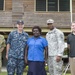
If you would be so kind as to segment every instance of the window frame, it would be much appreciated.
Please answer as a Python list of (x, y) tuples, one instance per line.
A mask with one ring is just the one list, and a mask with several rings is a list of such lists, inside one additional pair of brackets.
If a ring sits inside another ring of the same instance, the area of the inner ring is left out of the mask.
[[(36, 11), (36, 0), (34, 0), (34, 5), (35, 3), (34, 7), (34, 11), (37, 12), (70, 12), (71, 10), (71, 8), (68, 9), (70, 10), (68, 11), (60, 11), (59, 8), (60, 8), (59, 4), (59, 0), (58, 1), (58, 6), (57, 11), (48, 11), (48, 0), (46, 0), (46, 11)], [(69, 3), (69, 7), (71, 6), (71, 3)], [(70, 1), (71, 1), (72, 0), (70, 0)]]
[(3, 10), (0, 10), (1, 11), (5, 11), (5, 0), (4, 1), (3, 6)]

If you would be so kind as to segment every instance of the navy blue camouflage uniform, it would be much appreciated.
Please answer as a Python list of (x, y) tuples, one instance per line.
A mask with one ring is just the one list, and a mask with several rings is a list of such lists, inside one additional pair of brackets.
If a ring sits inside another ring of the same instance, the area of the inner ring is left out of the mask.
[(22, 75), (25, 67), (24, 57), (25, 55), (25, 47), (27, 42), (28, 36), (28, 34), (23, 31), (22, 33), (18, 33), (18, 31), (16, 30), (14, 31), (12, 31), (9, 35), (7, 40), (7, 44), (10, 44), (10, 48), (8, 54), (8, 60), (7, 67), (8, 75), (14, 75), (14, 74), (16, 70), (16, 75)]

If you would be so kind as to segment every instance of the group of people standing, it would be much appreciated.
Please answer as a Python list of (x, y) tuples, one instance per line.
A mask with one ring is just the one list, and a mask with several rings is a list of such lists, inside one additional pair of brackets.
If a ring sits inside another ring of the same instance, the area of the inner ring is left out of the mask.
[(32, 29), (32, 33), (33, 33), (32, 37), (28, 37), (30, 36), (25, 32), (24, 33), (23, 27), (24, 29), (24, 22), (20, 20), (21, 21), (17, 21), (17, 30), (11, 32), (8, 37), (7, 42), (7, 46), (6, 57), (8, 61), (7, 65), (7, 69), (8, 75), (14, 75), (14, 74), (16, 70), (16, 75), (22, 75), (23, 73), (24, 67), (25, 69), (25, 64), (28, 64), (28, 71), (27, 75), (47, 75), (45, 69), (45, 65), (48, 61), (48, 64), (50, 75), (62, 75), (62, 64), (63, 66), (62, 58), (64, 50), (64, 36), (63, 32), (62, 32), (53, 25), (54, 21), (53, 19), (49, 19), (48, 21), (47, 19), (47, 25), (50, 30), (46, 35), (46, 38), (42, 37), (41, 33), (42, 31), (40, 27), (38, 26), (34, 26)]
[[(6, 59), (8, 60), (7, 65), (7, 71), (8, 75), (14, 75), (16, 70), (16, 75), (23, 75), (23, 72), (26, 65), (28, 65), (28, 71), (27, 75), (47, 75), (45, 69), (45, 64), (49, 63), (48, 64), (48, 66), (50, 75), (62, 75), (62, 69), (63, 63), (62, 58), (64, 51), (65, 45), (64, 40), (64, 36), (63, 32), (58, 29), (54, 26), (54, 20), (52, 19), (48, 19), (47, 21), (47, 25), (50, 30), (49, 31), (48, 33), (47, 31), (46, 38), (42, 37), (41, 33), (42, 31), (40, 27), (38, 26), (34, 26), (32, 29), (32, 33), (33, 33), (32, 37), (29, 37), (28, 33), (24, 32), (23, 27), (24, 29), (24, 22), (21, 20), (17, 21), (16, 28), (17, 26), (17, 29), (11, 32), (10, 33), (7, 39), (6, 54)], [(75, 42), (74, 38), (74, 36), (75, 38), (74, 33), (72, 35), (71, 33), (68, 37), (67, 44), (68, 42), (68, 48), (71, 49), (70, 54), (70, 58), (72, 58), (75, 57), (74, 48), (75, 43), (73, 42)], [(75, 32), (75, 22), (74, 25), (70, 28)], [(74, 64), (72, 67), (75, 66), (75, 62)], [(75, 73), (73, 74), (71, 75), (75, 75)], [(73, 62), (70, 63), (73, 64)], [(70, 59), (71, 61), (72, 59)], [(73, 59), (74, 60), (75, 61), (75, 59)]]

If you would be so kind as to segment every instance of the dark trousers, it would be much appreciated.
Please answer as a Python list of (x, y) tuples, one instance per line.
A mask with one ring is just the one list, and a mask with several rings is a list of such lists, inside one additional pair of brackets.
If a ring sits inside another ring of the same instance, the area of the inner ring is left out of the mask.
[(28, 65), (29, 67), (27, 75), (47, 75), (45, 69), (45, 63), (44, 62), (36, 61), (29, 61)]

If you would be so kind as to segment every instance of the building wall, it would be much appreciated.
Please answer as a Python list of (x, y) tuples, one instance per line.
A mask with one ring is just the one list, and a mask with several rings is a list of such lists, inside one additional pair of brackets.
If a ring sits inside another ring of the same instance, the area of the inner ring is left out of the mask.
[(37, 25), (41, 26), (42, 27), (46, 27), (46, 20), (50, 18), (51, 18), (55, 20), (55, 24), (54, 22), (55, 26), (56, 26), (60, 28), (66, 28), (70, 27), (70, 13), (68, 11), (67, 13), (65, 12), (59, 13), (61, 12), (56, 12), (46, 13), (42, 13), (34, 12), (36, 13), (32, 12), (24, 12), (24, 16), (25, 26), (27, 27), (31, 27)]
[(5, 0), (5, 11), (11, 11), (12, 9), (12, 0)]
[[(65, 28), (70, 27), (70, 19), (71, 15), (70, 17), (70, 12), (36, 12), (35, 9), (35, 1), (37, 0), (5, 0), (5, 11), (1, 11), (0, 13), (0, 17), (2, 17), (2, 19), (0, 19), (0, 27), (13, 27), (13, 26), (15, 22), (12, 21), (15, 20), (15, 21), (19, 19), (23, 19), (25, 23), (26, 27), (31, 27), (35, 25), (38, 25), (42, 27), (47, 27), (45, 26), (46, 24), (46, 20), (50, 18), (51, 18), (55, 20), (55, 25), (60, 28), (63, 28), (61, 27)], [(72, 5), (73, 3), (73, 22), (75, 20), (75, 16), (74, 18), (75, 14), (75, 0), (73, 0)], [(21, 12), (20, 8), (21, 9), (25, 10)], [(16, 5), (17, 6), (14, 6), (14, 2)], [(19, 3), (22, 2), (22, 4)], [(14, 10), (15, 7), (16, 10)], [(12, 12), (13, 11), (15, 12)], [(17, 11), (19, 12), (16, 12)], [(10, 25), (11, 24), (13, 25)]]
[(73, 13), (75, 13), (75, 0), (73, 0), (72, 5), (73, 3), (72, 11), (73, 9)]
[[(0, 27), (13, 27), (13, 26), (16, 22), (17, 20), (22, 19), (24, 20), (26, 28), (27, 27), (33, 27), (34, 25), (38, 25), (42, 27), (46, 27), (46, 20), (50, 18), (54, 19), (55, 21), (55, 25), (60, 28), (63, 28), (61, 27), (66, 28), (70, 28), (70, 21), (71, 23), (70, 16), (70, 12), (36, 12), (35, 9), (35, 0), (5, 0), (5, 10), (7, 11), (0, 12), (0, 15), (3, 19), (0, 20), (1, 22)], [(75, 16), (74, 12), (73, 14), (73, 16)], [(73, 3), (73, 8), (74, 8), (74, 4)], [(72, 1), (75, 2), (75, 0)], [(73, 20), (75, 20), (74, 18)], [(74, 11), (75, 9), (73, 10)]]
[(35, 8), (34, 4), (35, 0), (23, 0), (24, 10), (26, 12), (34, 12), (34, 8)]
[(2, 12), (1, 10), (0, 15), (0, 27), (11, 27), (12, 25), (12, 12), (6, 11), (7, 12)]

